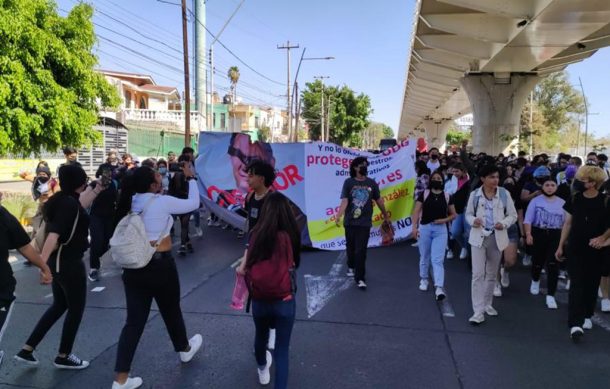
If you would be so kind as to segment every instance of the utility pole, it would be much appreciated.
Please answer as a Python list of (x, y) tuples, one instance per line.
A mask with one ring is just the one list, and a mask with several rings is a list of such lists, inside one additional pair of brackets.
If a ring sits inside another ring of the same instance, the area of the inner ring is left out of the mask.
[[(205, 119), (204, 129), (209, 131), (208, 114), (208, 107), (210, 106), (208, 101), (206, 69), (206, 33), (205, 29), (206, 19), (206, 8), (204, 0), (193, 0), (195, 20), (193, 21), (194, 25), (194, 42), (195, 62), (194, 71), (195, 83), (194, 87), (195, 91), (195, 105), (198, 112), (198, 123)], [(202, 127), (199, 124), (199, 129)]]
[(190, 89), (189, 72), (188, 49), (187, 17), (187, 13), (186, 0), (181, 0), (182, 12), (183, 41), (184, 68), (185, 90), (185, 146), (190, 147), (191, 143), (190, 122)]
[(288, 126), (288, 135), (290, 141), (294, 141), (292, 125), (291, 97), (290, 87), (291, 83), (290, 76), (290, 50), (293, 49), (299, 48), (298, 44), (291, 46), (289, 41), (287, 41), (286, 45), (278, 46), (277, 45), (277, 49), (285, 49), (287, 52), (287, 104)]
[(322, 84), (321, 99), (321, 108), (320, 123), (321, 141), (325, 142), (328, 137), (326, 136), (325, 123), (326, 112), (324, 107), (325, 95), (325, 90), (324, 79), (326, 79), (331, 78), (328, 76), (315, 76), (314, 79), (318, 79), (321, 80)]
[(534, 91), (530, 91), (530, 102), (529, 123), (529, 133), (530, 131), (529, 138), (529, 152), (530, 158), (533, 158), (533, 95)]
[(583, 85), (580, 76), (579, 78), (579, 82), (581, 90), (583, 97), (585, 108), (585, 127), (584, 148), (584, 154), (583, 154), (586, 158), (587, 150), (588, 127), (588, 117), (589, 115), (588, 110), (588, 106), (586, 96), (585, 94)]

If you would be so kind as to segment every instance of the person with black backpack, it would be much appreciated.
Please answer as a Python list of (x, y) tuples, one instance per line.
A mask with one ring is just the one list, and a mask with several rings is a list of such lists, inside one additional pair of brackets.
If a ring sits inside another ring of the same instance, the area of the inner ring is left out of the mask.
[(279, 192), (274, 192), (267, 195), (261, 210), (260, 217), (250, 236), (250, 242), (245, 265), (245, 275), (252, 304), (252, 314), (256, 329), (255, 342), (255, 355), (258, 366), (259, 383), (266, 386), (270, 381), (270, 367), (272, 363), (272, 355), (267, 349), (269, 330), (273, 325), (276, 329), (276, 343), (274, 353), (276, 367), (275, 372), (275, 389), (283, 389), (287, 387), (289, 365), (289, 344), (296, 313), (295, 297), (296, 289), (296, 280), (295, 271), (300, 263), (300, 232), (287, 198)]

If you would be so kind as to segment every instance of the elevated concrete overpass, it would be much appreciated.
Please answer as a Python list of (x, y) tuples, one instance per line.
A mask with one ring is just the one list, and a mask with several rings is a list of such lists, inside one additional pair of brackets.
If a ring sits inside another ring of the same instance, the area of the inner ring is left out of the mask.
[(451, 121), (469, 112), (473, 113), (473, 150), (494, 153), (505, 152), (514, 148), (519, 131), (520, 113), (528, 95), (542, 77), (590, 57), (600, 48), (610, 45), (610, 0), (417, 0), (398, 138), (403, 138), (416, 135), (418, 130), (424, 130), (429, 143), (442, 148)]

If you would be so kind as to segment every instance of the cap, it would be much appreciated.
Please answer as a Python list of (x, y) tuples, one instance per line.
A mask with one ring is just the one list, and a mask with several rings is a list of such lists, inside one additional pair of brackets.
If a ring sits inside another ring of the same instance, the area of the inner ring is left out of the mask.
[(550, 177), (551, 174), (549, 169), (548, 168), (544, 166), (540, 166), (534, 171), (533, 176), (535, 178)]

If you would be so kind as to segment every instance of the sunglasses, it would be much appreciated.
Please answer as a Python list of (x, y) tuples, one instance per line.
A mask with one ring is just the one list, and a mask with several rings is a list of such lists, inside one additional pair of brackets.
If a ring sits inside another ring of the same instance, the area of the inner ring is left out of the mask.
[(261, 160), (261, 158), (257, 156), (251, 156), (244, 154), (241, 150), (236, 148), (232, 146), (230, 146), (228, 150), (229, 155), (237, 158), (241, 161), (244, 166), (244, 170), (245, 172), (247, 166), (249, 166), (252, 162), (257, 160)]

